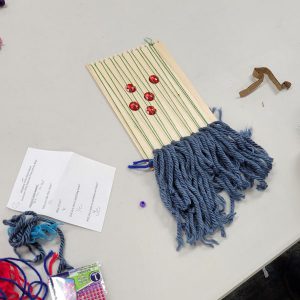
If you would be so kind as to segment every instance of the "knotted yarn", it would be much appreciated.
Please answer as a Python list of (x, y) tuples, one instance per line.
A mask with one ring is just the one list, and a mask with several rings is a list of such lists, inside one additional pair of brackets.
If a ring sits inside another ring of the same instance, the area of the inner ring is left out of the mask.
[[(211, 236), (217, 231), (221, 231), (221, 236), (225, 237), (225, 226), (233, 221), (235, 213), (235, 201), (242, 200), (245, 196), (245, 191), (255, 185), (257, 190), (264, 190), (268, 187), (265, 180), (271, 169), (273, 160), (264, 149), (255, 143), (250, 137), (252, 131), (237, 132), (221, 121), (216, 121), (201, 129), (199, 131), (154, 151), (153, 164), (161, 198), (165, 206), (174, 217), (177, 223), (177, 235), (178, 251), (185, 243), (184, 236), (186, 236), (186, 242), (194, 246), (198, 241), (213, 247), (218, 242)], [(227, 194), (230, 205), (229, 209), (222, 193)]]
[(63, 233), (59, 227), (57, 222), (31, 211), (27, 211), (25, 212), (14, 216), (9, 220), (4, 220), (2, 224), (9, 226), (8, 231), (9, 239), (9, 243), (13, 248), (18, 257), (22, 258), (17, 249), (24, 246), (27, 247), (31, 254), (34, 255), (34, 258), (27, 261), (34, 263), (39, 263), (43, 261), (46, 255), (46, 253), (41, 244), (39, 240), (51, 240), (57, 236), (60, 238), (59, 257), (60, 262), (58, 268), (58, 273), (65, 271), (73, 268), (68, 264), (64, 258), (63, 254), (65, 245), (65, 239)]

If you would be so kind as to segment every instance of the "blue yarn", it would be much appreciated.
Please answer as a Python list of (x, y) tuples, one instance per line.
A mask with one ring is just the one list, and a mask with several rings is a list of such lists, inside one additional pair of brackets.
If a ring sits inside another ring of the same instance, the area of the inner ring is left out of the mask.
[(37, 240), (42, 239), (49, 241), (55, 239), (53, 238), (57, 237), (57, 227), (61, 224), (59, 223), (54, 222), (53, 224), (48, 223), (44, 223), (37, 225), (36, 226), (32, 228), (30, 238), (30, 243), (35, 243)]
[[(221, 121), (216, 121), (201, 129), (196, 133), (154, 151), (154, 167), (161, 197), (164, 204), (177, 221), (177, 236), (178, 250), (185, 244), (184, 235), (188, 244), (194, 245), (199, 242), (212, 247), (218, 243), (211, 237), (216, 231), (220, 231), (221, 236), (225, 237), (225, 226), (231, 223), (235, 215), (235, 201), (240, 201), (246, 196), (244, 191), (256, 185), (257, 190), (264, 190), (268, 187), (265, 180), (272, 167), (272, 159), (264, 149), (251, 140), (251, 129), (239, 133)], [(229, 212), (226, 212), (226, 202), (221, 192), (228, 195), (230, 202)]]
[(59, 256), (60, 262), (58, 268), (58, 273), (63, 272), (61, 271), (72, 269), (72, 267), (68, 264), (64, 258), (63, 254), (65, 243), (64, 236), (60, 228), (58, 228), (59, 223), (45, 217), (37, 214), (31, 211), (27, 211), (21, 214), (13, 216), (10, 220), (4, 220), (3, 224), (9, 226), (8, 232), (9, 238), (9, 242), (20, 259), (22, 256), (18, 253), (18, 248), (25, 246), (34, 257), (34, 260), (27, 260), (28, 262), (39, 263), (43, 261), (46, 255), (45, 251), (42, 246), (38, 241), (38, 239), (52, 239), (55, 230), (55, 235), (58, 235), (60, 239)]
[(221, 106), (220, 108), (216, 107), (212, 107), (211, 110), (212, 113), (216, 116), (218, 121), (222, 121), (222, 114), (223, 114)]
[(45, 272), (46, 273), (49, 278), (50, 276), (50, 275), (47, 265), (49, 259), (53, 256), (54, 252), (51, 250), (45, 258), (43, 264)]
[(132, 163), (133, 164), (128, 166), (129, 169), (144, 169), (153, 168), (153, 159), (144, 159), (139, 161), (135, 161)]
[[(1, 299), (6, 300), (7, 300), (7, 297), (5, 293), (4, 294), (4, 290), (3, 292), (1, 288), (0, 290), (0, 295), (1, 293), (0, 299), (3, 300)], [(1, 279), (0, 278), (0, 280), (1, 280)]]
[(244, 136), (245, 137), (251, 138), (253, 130), (251, 129), (253, 128), (245, 128), (245, 129), (240, 131), (240, 134)]
[[(215, 115), (218, 121), (224, 121), (222, 120), (223, 116), (223, 111), (221, 107), (214, 107), (210, 108), (211, 112)], [(247, 128), (245, 129), (240, 131), (241, 134), (245, 136), (250, 137), (252, 136), (252, 128)]]

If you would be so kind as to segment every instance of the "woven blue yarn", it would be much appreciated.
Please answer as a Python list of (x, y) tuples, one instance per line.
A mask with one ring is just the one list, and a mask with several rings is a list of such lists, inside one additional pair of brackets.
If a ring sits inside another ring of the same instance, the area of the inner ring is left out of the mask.
[[(177, 235), (178, 251), (184, 244), (186, 235), (186, 242), (192, 245), (200, 242), (213, 247), (217, 242), (211, 237), (216, 231), (220, 231), (222, 236), (225, 237), (225, 225), (231, 223), (235, 214), (235, 202), (245, 198), (245, 190), (254, 186), (259, 190), (265, 190), (267, 186), (265, 180), (272, 167), (272, 159), (263, 148), (258, 145), (250, 138), (252, 130), (247, 130), (239, 133), (221, 121), (216, 121), (201, 129), (196, 133), (154, 151), (154, 167), (162, 201), (175, 218), (177, 223)], [(226, 210), (226, 200), (219, 194), (224, 191), (230, 199), (230, 208)]]
[(59, 227), (58, 229), (58, 223), (53, 220), (47, 218), (43, 216), (39, 215), (31, 211), (27, 211), (21, 214), (13, 216), (10, 220), (4, 220), (3, 224), (9, 226), (8, 232), (9, 238), (9, 242), (20, 259), (22, 256), (18, 253), (18, 248), (25, 246), (34, 256), (34, 260), (27, 260), (28, 262), (39, 263), (44, 260), (46, 253), (42, 246), (37, 239), (47, 239), (52, 238), (53, 234), (58, 235), (60, 239), (59, 256), (60, 261), (58, 269), (58, 274), (65, 270), (72, 269), (72, 267), (68, 264), (64, 258), (63, 254), (65, 245), (65, 241), (63, 233)]

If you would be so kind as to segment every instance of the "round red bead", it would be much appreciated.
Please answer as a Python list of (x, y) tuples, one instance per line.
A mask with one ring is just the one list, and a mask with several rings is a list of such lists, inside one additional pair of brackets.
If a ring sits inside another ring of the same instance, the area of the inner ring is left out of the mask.
[(148, 101), (153, 101), (154, 99), (154, 94), (150, 92), (146, 92), (144, 95), (144, 98)]
[(156, 108), (153, 106), (148, 106), (146, 110), (149, 115), (154, 115), (156, 112)]
[(132, 84), (130, 83), (126, 85), (126, 90), (131, 93), (135, 92), (136, 91), (136, 87)]
[(137, 111), (140, 107), (139, 103), (134, 101), (129, 104), (129, 108), (134, 111)]
[(156, 84), (159, 82), (159, 78), (155, 75), (150, 75), (149, 80), (151, 83)]

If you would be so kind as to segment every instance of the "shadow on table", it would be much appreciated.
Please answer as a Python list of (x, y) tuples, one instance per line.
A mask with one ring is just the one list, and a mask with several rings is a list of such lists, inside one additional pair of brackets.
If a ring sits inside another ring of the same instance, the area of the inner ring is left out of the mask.
[(300, 299), (300, 242), (299, 242), (279, 257), (266, 267), (269, 274), (269, 278), (265, 278), (264, 273), (260, 271), (237, 289), (222, 300), (296, 300)]

